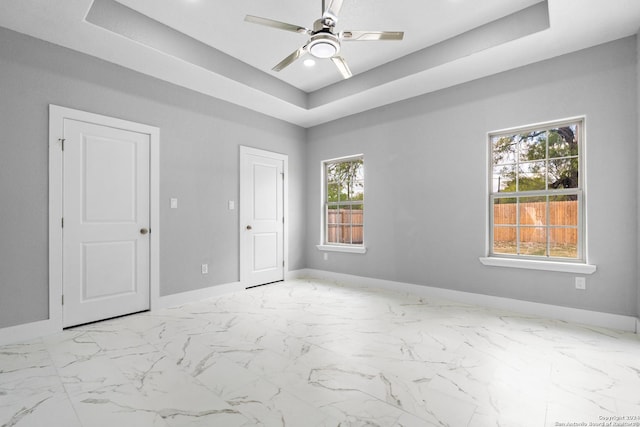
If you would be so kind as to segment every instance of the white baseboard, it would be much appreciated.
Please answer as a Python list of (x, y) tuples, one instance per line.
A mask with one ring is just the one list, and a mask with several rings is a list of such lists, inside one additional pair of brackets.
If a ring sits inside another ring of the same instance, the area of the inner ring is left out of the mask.
[(4, 328), (0, 328), (0, 345), (11, 344), (35, 339), (57, 333), (61, 331), (61, 326), (58, 322), (48, 319)]
[[(0, 328), (0, 345), (12, 344), (31, 340), (55, 334), (62, 331), (61, 323), (52, 319), (48, 319), (4, 328)], [(156, 303), (152, 304), (151, 311), (178, 306), (208, 298), (218, 296), (223, 294), (241, 291), (245, 289), (239, 282), (235, 282), (171, 295), (159, 297)]]
[(640, 329), (640, 320), (636, 317), (592, 311), (512, 299), (427, 286), (344, 274), (312, 269), (302, 269), (291, 273), (291, 279), (298, 278), (309, 278), (341, 282), (355, 286), (364, 287), (372, 287), (389, 290), (409, 293), (421, 296), (441, 298), (464, 303), (506, 310), (548, 318), (556, 319), (569, 322), (639, 333)]
[(317, 270), (307, 269), (298, 269), (300, 270), (295, 270), (286, 272), (285, 275), (285, 280), (293, 280), (311, 277), (310, 273)]
[[(441, 298), (465, 303), (507, 310), (565, 321), (640, 333), (640, 318), (551, 305), (478, 294), (433, 287), (344, 274), (312, 269), (302, 269), (288, 272), (285, 280), (308, 278), (342, 282), (353, 286), (377, 288), (414, 294), (420, 296)], [(22, 342), (58, 333), (62, 330), (59, 322), (49, 319), (0, 329), (0, 345)], [(240, 281), (161, 297), (151, 310), (175, 307), (204, 299), (245, 290)]]
[(169, 308), (175, 307), (208, 298), (219, 296), (228, 293), (242, 291), (246, 288), (239, 282), (233, 282), (231, 283), (218, 285), (209, 287), (166, 296), (161, 296), (158, 300), (158, 304), (152, 311), (156, 309)]

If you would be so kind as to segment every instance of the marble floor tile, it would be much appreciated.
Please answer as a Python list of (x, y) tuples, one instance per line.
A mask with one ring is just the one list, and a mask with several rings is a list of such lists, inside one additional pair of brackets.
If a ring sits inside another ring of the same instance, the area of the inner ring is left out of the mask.
[(253, 382), (240, 385), (236, 387), (229, 387), (221, 393), (221, 397), (227, 401), (230, 405), (252, 419), (256, 425), (273, 426), (324, 426), (335, 425), (328, 414), (315, 406), (297, 397), (278, 386), (264, 379), (259, 379)]
[(54, 368), (48, 372), (42, 371), (37, 375), (22, 378), (0, 384), (0, 426), (41, 426), (50, 425), (53, 418), (62, 425), (72, 427), (79, 427), (81, 424), (75, 412), (59, 378), (56, 373)]
[(580, 325), (398, 292), (311, 280), (295, 280), (224, 295), (169, 309), (147, 312), (78, 327), (41, 339), (0, 347), (0, 427), (62, 426), (67, 427), (134, 426), (138, 427), (283, 426), (417, 426), (555, 426), (564, 423), (596, 423), (607, 417), (640, 417), (640, 339), (634, 334)]
[(30, 378), (50, 375), (52, 367), (50, 355), (46, 347), (40, 340), (31, 342), (4, 346), (0, 346), (0, 385), (9, 382), (13, 382)]

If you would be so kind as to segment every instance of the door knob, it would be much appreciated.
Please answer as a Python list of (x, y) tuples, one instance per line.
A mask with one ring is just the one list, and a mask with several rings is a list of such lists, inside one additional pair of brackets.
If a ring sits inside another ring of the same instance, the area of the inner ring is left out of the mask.
[(251, 225), (247, 225), (246, 228), (248, 230), (252, 230), (252, 226)]
[(149, 233), (149, 230), (147, 228), (143, 228), (141, 229), (140, 230), (140, 234), (145, 235)]

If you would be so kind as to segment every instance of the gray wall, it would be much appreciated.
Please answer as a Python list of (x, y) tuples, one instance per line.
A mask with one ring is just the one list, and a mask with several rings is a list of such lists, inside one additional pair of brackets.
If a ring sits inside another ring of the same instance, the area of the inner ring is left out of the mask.
[[(0, 328), (48, 318), (48, 107), (50, 103), (160, 127), (161, 245), (160, 293), (166, 295), (239, 280), (238, 210), (227, 210), (227, 200), (238, 200), (239, 144), (289, 154), (290, 208), (289, 269), (304, 268), (305, 180), (306, 134), (304, 129), (156, 80), (117, 66), (4, 29), (0, 30), (0, 177)], [(179, 198), (179, 209), (169, 209), (170, 197)], [(210, 263), (208, 275), (200, 275), (200, 263)]]
[[(638, 154), (637, 61), (636, 38), (630, 38), (533, 65), (305, 130), (258, 114), (8, 30), (0, 29), (0, 198), (0, 328), (46, 319), (48, 314), (48, 192), (48, 103), (56, 104), (158, 126), (161, 130), (161, 295), (168, 295), (238, 280), (238, 211), (227, 211), (227, 200), (238, 200), (238, 145), (249, 145), (290, 155), (290, 248), (289, 269), (314, 268), (622, 314), (640, 313), (638, 267)], [(484, 254), (486, 218), (486, 133), (491, 130), (583, 114), (587, 115), (588, 201), (590, 258), (599, 270), (587, 278), (587, 291), (575, 291), (571, 274), (484, 267), (477, 259)], [(369, 250), (365, 255), (330, 253), (328, 262), (315, 247), (318, 242), (320, 218), (320, 162), (324, 159), (364, 152), (366, 165), (366, 239)], [(198, 267), (205, 262), (210, 263), (210, 274), (202, 277)], [(179, 210), (168, 210), (170, 197), (179, 198)]]
[[(637, 238), (638, 156), (636, 98), (636, 38), (631, 37), (614, 42), (405, 101), (312, 128), (308, 132), (307, 181), (308, 189), (307, 267), (338, 272), (619, 314), (634, 315), (638, 312)], [(485, 254), (487, 210), (487, 131), (569, 117), (587, 115), (588, 238), (590, 262), (598, 265), (598, 272), (587, 277), (587, 291), (576, 291), (573, 274), (482, 266), (477, 258)], [(326, 262), (315, 246), (318, 242), (321, 210), (319, 175), (321, 160), (364, 152), (365, 160), (365, 241), (368, 251), (365, 255), (330, 252)]]

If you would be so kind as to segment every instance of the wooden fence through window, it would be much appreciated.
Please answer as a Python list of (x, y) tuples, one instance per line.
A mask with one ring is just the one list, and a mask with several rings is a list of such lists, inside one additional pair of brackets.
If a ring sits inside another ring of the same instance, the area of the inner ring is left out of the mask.
[[(576, 245), (578, 240), (578, 205), (576, 200), (571, 201), (557, 201), (549, 202), (549, 218), (547, 223), (546, 202), (520, 203), (520, 242), (546, 243), (546, 226), (550, 224), (550, 241), (554, 243)], [(517, 206), (514, 202), (504, 204), (494, 204), (494, 242), (516, 242), (516, 228)]]
[(328, 209), (327, 222), (327, 243), (363, 244), (363, 210), (339, 209)]
[[(549, 235), (551, 242), (561, 244), (576, 245), (578, 240), (578, 205), (576, 200), (571, 201), (559, 201), (549, 202), (549, 220), (548, 225), (552, 226)], [(329, 209), (327, 220), (327, 243), (344, 243), (363, 244), (363, 210), (337, 209)], [(545, 202), (532, 202), (530, 203), (520, 203), (520, 242), (546, 243), (547, 218)], [(494, 204), (494, 242), (516, 242), (516, 226), (517, 206), (514, 202), (505, 204)]]

